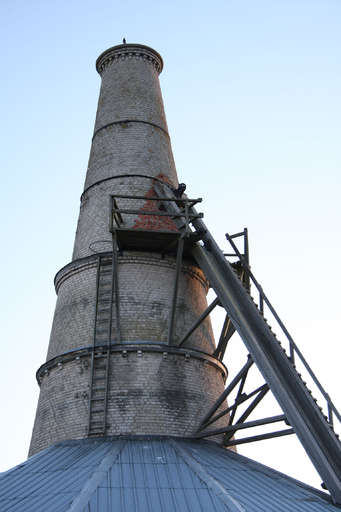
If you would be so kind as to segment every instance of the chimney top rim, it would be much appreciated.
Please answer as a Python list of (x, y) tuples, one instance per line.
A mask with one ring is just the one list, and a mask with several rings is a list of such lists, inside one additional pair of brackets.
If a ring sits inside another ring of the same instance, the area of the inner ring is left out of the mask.
[(145, 57), (153, 63), (158, 73), (160, 74), (163, 68), (163, 60), (161, 56), (157, 51), (150, 47), (146, 45), (135, 43), (124, 43), (109, 48), (100, 54), (96, 61), (96, 68), (97, 72), (101, 75), (104, 69), (108, 63), (112, 61), (114, 56), (121, 57), (130, 56), (129, 54), (140, 57)]

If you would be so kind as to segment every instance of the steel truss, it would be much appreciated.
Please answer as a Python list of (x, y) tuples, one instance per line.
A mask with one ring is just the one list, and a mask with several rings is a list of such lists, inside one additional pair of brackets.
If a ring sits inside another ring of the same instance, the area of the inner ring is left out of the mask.
[[(115, 344), (120, 342), (119, 314), (118, 253), (127, 249), (141, 249), (176, 255), (174, 287), (170, 309), (167, 343), (172, 346), (181, 348), (218, 304), (226, 310), (226, 316), (216, 349), (210, 355), (222, 361), (230, 339), (234, 332), (238, 332), (249, 353), (247, 361), (204, 417), (198, 429), (197, 438), (203, 438), (223, 434), (223, 445), (230, 446), (292, 434), (296, 434), (322, 479), (324, 485), (330, 492), (334, 502), (341, 504), (341, 445), (334, 430), (334, 423), (341, 425), (341, 416), (311, 369), (250, 269), (247, 229), (234, 235), (225, 234), (233, 253), (223, 254), (202, 220), (203, 215), (195, 211), (194, 206), (202, 199), (189, 199), (167, 185), (157, 181), (153, 184), (154, 197), (124, 195), (111, 196), (110, 229), (113, 241), (111, 305), (115, 304), (116, 329)], [(217, 296), (179, 341), (174, 339), (174, 332), (180, 271), (184, 256), (193, 258), (202, 269)], [(171, 219), (178, 228), (174, 231), (163, 230), (133, 229), (125, 219), (132, 217), (148, 215)], [(284, 413), (260, 419), (249, 420), (250, 416), (270, 390)], [(279, 423), (285, 422), (290, 428), (234, 439), (234, 433), (247, 429)], [(264, 380), (263, 384), (245, 393), (247, 379), (252, 366), (257, 367)], [(153, 206), (150, 210), (138, 208), (120, 208), (117, 201), (147, 201)], [(318, 406), (304, 378), (324, 402), (324, 409)], [(270, 315), (284, 346), (277, 338), (265, 317)], [(226, 426), (214, 429), (214, 423), (223, 417), (227, 419)], [(236, 395), (232, 404), (222, 409), (226, 400), (236, 389)], [(242, 238), (245, 246), (242, 253), (235, 242), (236, 238)], [(250, 294), (251, 288), (257, 292), (257, 301)], [(107, 341), (109, 347), (114, 341), (110, 334)], [(236, 261), (227, 261), (227, 257), (232, 258)]]
[[(225, 234), (233, 250), (233, 256), (237, 256), (237, 264), (230, 264), (202, 220), (195, 217), (196, 211), (191, 207), (188, 213), (194, 217), (190, 222), (192, 233), (200, 238), (193, 244), (191, 254), (204, 272), (217, 296), (206, 311), (207, 315), (219, 303), (225, 310), (227, 315), (215, 354), (221, 360), (224, 355), (228, 341), (232, 335), (234, 330), (238, 332), (250, 355), (247, 362), (237, 375), (229, 384), (212, 408), (205, 416), (198, 430), (198, 437), (203, 437), (224, 434), (224, 445), (228, 446), (296, 433), (306, 452), (323, 480), (322, 485), (329, 490), (335, 503), (341, 504), (341, 444), (334, 430), (335, 422), (341, 425), (341, 416), (287, 330), (250, 268), (248, 250), (247, 231), (233, 235)], [(284, 414), (247, 422), (248, 417), (270, 389)], [(239, 430), (280, 422), (286, 422), (291, 428), (234, 440), (232, 435)], [(255, 364), (265, 380), (265, 384), (247, 394), (242, 393), (250, 367)], [(181, 230), (181, 226), (177, 219), (181, 211), (181, 203), (165, 202), (164, 207)], [(239, 384), (237, 395), (233, 404), (222, 411), (217, 412), (230, 393)], [(225, 428), (215, 429), (206, 429), (213, 423), (229, 412), (230, 417)], [(170, 198), (175, 196), (170, 190), (158, 182), (154, 188), (158, 196)], [(234, 240), (238, 235), (245, 235), (244, 254), (240, 252)], [(234, 422), (237, 410), (244, 401), (253, 399), (239, 418)], [(277, 338), (265, 317), (265, 313), (270, 315), (284, 346)], [(323, 401), (324, 409), (319, 406), (303, 377)], [(251, 284), (258, 296), (256, 302), (250, 295)], [(204, 312), (200, 319), (207, 317)], [(201, 323), (196, 322), (195, 329)]]

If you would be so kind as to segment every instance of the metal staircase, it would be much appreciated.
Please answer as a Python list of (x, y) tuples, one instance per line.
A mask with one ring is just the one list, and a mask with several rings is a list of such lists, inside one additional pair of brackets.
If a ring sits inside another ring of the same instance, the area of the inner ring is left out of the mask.
[[(233, 237), (227, 236), (244, 271), (259, 293), (258, 303), (251, 298), (248, 287), (239, 278), (194, 208), (186, 208), (186, 216), (190, 218), (191, 232), (184, 235), (198, 241), (192, 243), (191, 254), (204, 272), (218, 298), (207, 309), (211, 310), (218, 301), (226, 310), (227, 316), (222, 335), (215, 355), (222, 358), (229, 338), (235, 329), (239, 334), (250, 354), (246, 364), (228, 386), (211, 410), (207, 412), (198, 433), (198, 437), (205, 437), (219, 433), (225, 433), (225, 446), (239, 444), (231, 439), (235, 431), (242, 428), (273, 423), (283, 420), (292, 427), (286, 430), (257, 437), (264, 439), (295, 432), (309, 457), (323, 480), (323, 486), (329, 490), (335, 503), (341, 504), (341, 445), (333, 428), (334, 419), (341, 422), (341, 417), (304, 358), (249, 268), (248, 261), (241, 255), (233, 241)], [(179, 230), (183, 229), (183, 207), (179, 201), (175, 191), (168, 186), (157, 183), (154, 188), (159, 198), (168, 198), (162, 203), (164, 209), (171, 215)], [(285, 414), (245, 423), (247, 417), (270, 389)], [(238, 403), (252, 396), (256, 398), (234, 426), (227, 425), (225, 429), (206, 431), (206, 427), (231, 409), (234, 417)], [(247, 396), (242, 392), (246, 377), (250, 368), (254, 362), (265, 380), (265, 384)], [(324, 414), (296, 368), (298, 362), (326, 401), (327, 415)], [(288, 345), (287, 351), (282, 346), (264, 317), (264, 307), (270, 311)], [(223, 403), (230, 392), (239, 384), (239, 389), (235, 405), (214, 416), (219, 406)], [(255, 437), (247, 440), (259, 440)], [(191, 331), (197, 327), (197, 323)]]
[(113, 271), (112, 258), (98, 255), (96, 286), (96, 301), (94, 331), (94, 345), (91, 360), (91, 378), (89, 398), (89, 413), (88, 436), (104, 435), (106, 431), (106, 417), (108, 397), (108, 391), (110, 364), (110, 347), (113, 327), (112, 323), (113, 313)]

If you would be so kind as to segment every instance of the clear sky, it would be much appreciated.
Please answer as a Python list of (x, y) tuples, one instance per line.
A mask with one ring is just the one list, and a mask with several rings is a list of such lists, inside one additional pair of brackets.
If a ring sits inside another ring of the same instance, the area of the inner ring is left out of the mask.
[[(70, 261), (81, 193), (87, 165), (100, 82), (93, 63), (99, 53), (123, 40), (150, 45), (162, 54), (165, 64), (161, 84), (179, 178), (187, 183), (189, 196), (202, 196), (206, 223), (222, 245), (225, 231), (232, 233), (249, 227), (252, 268), (295, 339), (337, 405), (341, 408), (339, 303), (341, 246), (340, 239), (340, 146), (339, 137), (341, 113), (340, 32), (341, 2), (337, 0), (233, 0), (201, 1), (71, 0), (43, 1), (3, 0), (0, 7), (2, 80), (1, 151), (2, 170), (1, 219), (1, 356), (0, 387), (2, 410), (0, 426), (0, 470), (4, 470), (26, 459), (38, 395), (34, 372), (44, 362), (55, 302), (52, 280), (56, 271)], [(269, 441), (239, 451), (318, 487), (320, 480), (292, 440)], [(234, 356), (226, 360), (227, 367), (238, 363), (238, 339)]]

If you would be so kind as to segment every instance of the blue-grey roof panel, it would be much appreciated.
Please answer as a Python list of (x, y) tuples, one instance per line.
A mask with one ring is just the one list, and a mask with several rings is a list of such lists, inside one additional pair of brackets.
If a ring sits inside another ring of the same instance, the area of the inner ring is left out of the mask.
[(42, 510), (53, 512), (152, 512), (161, 510), (165, 512), (265, 512), (333, 512), (340, 511), (323, 494), (280, 473), (209, 442), (162, 438), (131, 438), (125, 439), (104, 438), (67, 441), (58, 443), (9, 471), (0, 475), (0, 512), (36, 512)]
[[(222, 483), (229, 492), (231, 496), (237, 500), (248, 510), (262, 511), (267, 510), (275, 510), (279, 512), (286, 512), (290, 510), (296, 510), (295, 505), (303, 512), (307, 511), (316, 512), (324, 510), (341, 510), (326, 502), (321, 493), (280, 473), (232, 452), (227, 451), (222, 455), (219, 447), (211, 445), (209, 450), (196, 450), (193, 443), (185, 445), (187, 450), (200, 462), (208, 473)], [(233, 463), (226, 465), (226, 458)], [(250, 496), (252, 496), (252, 508), (250, 508)]]

